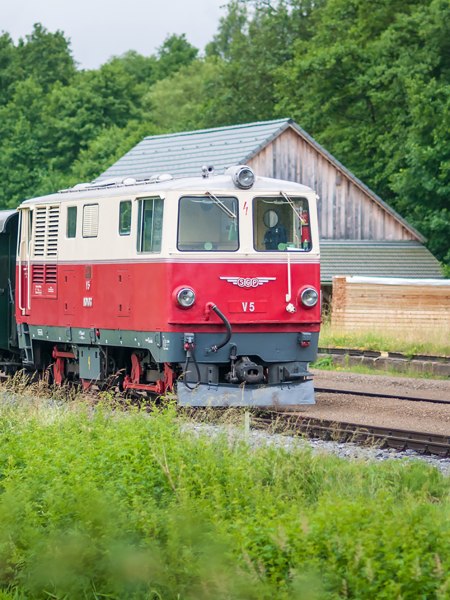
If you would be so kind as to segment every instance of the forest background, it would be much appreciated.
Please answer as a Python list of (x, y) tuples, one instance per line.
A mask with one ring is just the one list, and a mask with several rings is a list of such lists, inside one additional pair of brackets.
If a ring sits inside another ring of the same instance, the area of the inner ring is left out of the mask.
[(131, 50), (94, 70), (80, 70), (73, 58), (69, 41), (61, 31), (48, 32), (43, 24), (36, 24), (30, 34), (15, 44), (7, 31), (0, 35), (0, 208), (17, 206), (22, 200), (68, 187), (78, 182), (92, 180), (147, 135), (190, 130), (287, 117), (294, 120), (413, 225), (427, 238), (427, 246), (444, 265), (445, 273), (450, 277), (450, 3), (446, 0), (308, 0), (255, 1), (231, 0), (214, 36), (202, 55), (183, 35), (169, 35), (153, 56), (143, 56)]

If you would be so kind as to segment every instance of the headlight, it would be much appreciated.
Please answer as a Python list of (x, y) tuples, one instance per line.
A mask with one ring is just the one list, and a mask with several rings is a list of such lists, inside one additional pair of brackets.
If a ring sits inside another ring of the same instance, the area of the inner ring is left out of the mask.
[(229, 168), (226, 172), (227, 174), (231, 175), (234, 184), (238, 187), (242, 189), (248, 189), (252, 187), (255, 181), (255, 177), (254, 173), (251, 168), (245, 165), (239, 165), (234, 167)]
[(189, 308), (194, 304), (195, 300), (195, 293), (193, 289), (188, 287), (182, 287), (176, 291), (176, 299), (179, 305), (185, 308)]
[(318, 292), (312, 287), (308, 287), (301, 292), (300, 297), (301, 302), (305, 307), (310, 308), (314, 307), (317, 303), (319, 298)]

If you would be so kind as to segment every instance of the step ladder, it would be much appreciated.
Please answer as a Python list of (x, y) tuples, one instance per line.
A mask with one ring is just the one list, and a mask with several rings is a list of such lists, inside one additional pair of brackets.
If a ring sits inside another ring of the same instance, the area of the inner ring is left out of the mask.
[(34, 357), (31, 337), (30, 334), (29, 327), (28, 323), (21, 323), (21, 338), (22, 343), (21, 346), (25, 353), (25, 357), (22, 364), (26, 367), (34, 367)]

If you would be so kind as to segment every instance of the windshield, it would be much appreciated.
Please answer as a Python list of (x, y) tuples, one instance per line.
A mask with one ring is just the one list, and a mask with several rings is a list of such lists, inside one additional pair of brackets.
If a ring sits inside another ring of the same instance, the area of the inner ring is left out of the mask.
[(258, 251), (311, 251), (311, 238), (308, 202), (306, 198), (298, 197), (290, 197), (282, 192), (278, 197), (265, 197), (255, 198), (253, 202), (253, 224), (254, 248)]
[(239, 248), (238, 231), (238, 202), (236, 198), (225, 196), (216, 196), (209, 194), (205, 196), (186, 196), (181, 198), (179, 206), (178, 235), (177, 247), (181, 251), (235, 251)]

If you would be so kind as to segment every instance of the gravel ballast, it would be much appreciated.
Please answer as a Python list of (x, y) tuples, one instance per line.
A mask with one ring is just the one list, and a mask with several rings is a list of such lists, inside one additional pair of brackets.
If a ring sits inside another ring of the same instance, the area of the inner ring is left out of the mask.
[[(364, 391), (404, 395), (421, 396), (449, 401), (448, 405), (392, 399), (371, 398), (325, 393), (316, 394), (316, 404), (300, 406), (295, 413), (316, 418), (400, 429), (420, 431), (450, 436), (450, 384), (450, 380), (425, 379), (380, 375), (366, 375), (348, 372), (313, 370), (315, 387), (332, 387), (337, 384)], [(402, 452), (392, 449), (315, 439), (307, 439), (286, 435), (274, 434), (250, 428), (245, 434), (243, 427), (192, 423), (186, 426), (199, 435), (217, 435), (225, 433), (232, 439), (243, 438), (253, 447), (265, 445), (274, 446), (288, 450), (300, 446), (308, 445), (316, 453), (331, 453), (345, 459), (367, 461), (384, 461), (389, 459), (410, 461), (415, 460), (422, 461), (434, 466), (446, 475), (450, 477), (450, 458), (442, 458), (419, 454), (412, 450)]]

